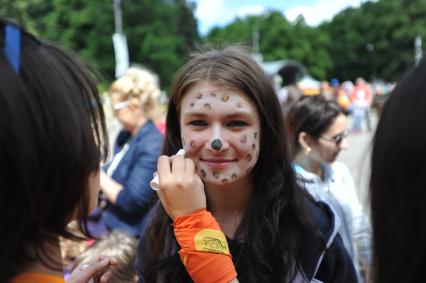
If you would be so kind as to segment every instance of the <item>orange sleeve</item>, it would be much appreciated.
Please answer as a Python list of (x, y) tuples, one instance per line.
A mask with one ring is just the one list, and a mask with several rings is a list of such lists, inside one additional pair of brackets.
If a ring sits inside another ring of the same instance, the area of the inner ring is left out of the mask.
[(179, 252), (180, 257), (187, 271), (195, 283), (227, 283), (238, 276), (237, 275), (229, 250), (225, 235), (221, 230), (219, 225), (211, 213), (203, 209), (190, 215), (177, 217), (174, 222), (174, 230), (176, 238), (181, 248)]

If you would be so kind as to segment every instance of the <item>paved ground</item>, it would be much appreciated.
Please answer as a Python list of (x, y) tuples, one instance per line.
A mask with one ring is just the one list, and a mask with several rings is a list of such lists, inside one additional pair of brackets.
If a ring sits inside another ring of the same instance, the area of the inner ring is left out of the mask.
[[(371, 132), (366, 131), (366, 130), (359, 134), (350, 134), (348, 138), (349, 148), (341, 153), (338, 158), (338, 160), (344, 162), (349, 168), (355, 181), (355, 185), (357, 188), (360, 199), (364, 204), (367, 204), (368, 198), (368, 185), (370, 174), (370, 160), (372, 145), (372, 140), (376, 124), (377, 124), (377, 116), (375, 112), (372, 112), (372, 120), (373, 128)], [(350, 121), (349, 126), (351, 123), (351, 119)]]

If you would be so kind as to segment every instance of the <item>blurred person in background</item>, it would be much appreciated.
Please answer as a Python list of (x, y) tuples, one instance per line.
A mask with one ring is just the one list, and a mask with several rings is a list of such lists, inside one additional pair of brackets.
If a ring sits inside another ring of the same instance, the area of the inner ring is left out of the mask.
[[(0, 113), (0, 166), (2, 185), (2, 196), (0, 200), (0, 242), (2, 246), (0, 254), (0, 283), (64, 283), (64, 277), (59, 238), (84, 240), (80, 236), (73, 233), (68, 227), (68, 223), (75, 221), (80, 232), (86, 237), (92, 236), (87, 231), (87, 219), (89, 212), (96, 208), (99, 191), (99, 162), (108, 154), (107, 135), (103, 110), (92, 71), (73, 54), (55, 46), (39, 40), (19, 27), (0, 18), (0, 101), (2, 109)], [(107, 282), (111, 275), (110, 268), (116, 264), (115, 259), (105, 256), (95, 255), (73, 272), (68, 282), (73, 283)]]
[(351, 115), (351, 103), (350, 96), (352, 92), (353, 87), (353, 83), (350, 81), (344, 81), (337, 89), (336, 97), (336, 101), (339, 106), (344, 110), (347, 115)]
[[(340, 227), (339, 232), (356, 268), (360, 274), (360, 267), (359, 262), (361, 262), (366, 273), (366, 278), (369, 280), (371, 260), (371, 228), (367, 217), (357, 195), (353, 179), (347, 167), (343, 163), (335, 161), (340, 151), (348, 147), (347, 139), (347, 118), (342, 109), (333, 101), (328, 101), (318, 95), (312, 97), (303, 97), (291, 107), (285, 121), (290, 140), (291, 153), (294, 159), (294, 167), (300, 184), (304, 186), (315, 199), (323, 201), (330, 205), (340, 220)], [(359, 276), (361, 281), (363, 277)]]
[(353, 117), (353, 123), (352, 130), (354, 133), (358, 133), (362, 132), (362, 125), (365, 120), (367, 130), (371, 131), (372, 127), (370, 114), (372, 101), (373, 101), (373, 95), (372, 90), (369, 84), (363, 78), (359, 77), (356, 81), (351, 93), (351, 110)]
[(426, 227), (424, 223), (426, 219), (426, 156), (424, 148), (426, 144), (426, 133), (424, 124), (426, 120), (426, 62), (424, 58), (417, 66), (402, 78), (393, 90), (384, 106), (375, 134), (371, 162), (371, 169), (370, 190), (373, 231), (374, 261), (374, 277), (376, 283), (424, 282), (424, 270), (426, 259)]
[(324, 97), (327, 100), (333, 100), (334, 98), (333, 94), (334, 90), (330, 84), (327, 80), (323, 80), (325, 81), (321, 81), (320, 86), (320, 95)]
[(157, 160), (161, 152), (163, 141), (163, 136), (155, 124), (158, 114), (157, 100), (160, 92), (156, 79), (152, 73), (146, 70), (131, 68), (122, 77), (113, 82), (109, 90), (112, 107), (115, 115), (123, 128), (118, 135), (114, 147), (114, 155), (111, 161), (101, 170), (101, 190), (106, 200), (106, 204), (103, 210), (103, 218), (109, 230), (117, 229), (137, 237), (140, 233), (145, 214), (150, 208), (155, 192), (150, 188), (149, 183), (156, 169)]

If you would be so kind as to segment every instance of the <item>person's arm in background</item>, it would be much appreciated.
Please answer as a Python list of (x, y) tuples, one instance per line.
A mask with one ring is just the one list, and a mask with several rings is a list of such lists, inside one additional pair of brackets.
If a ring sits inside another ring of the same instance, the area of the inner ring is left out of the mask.
[(352, 216), (352, 223), (351, 223), (353, 234), (353, 239), (355, 243), (357, 251), (362, 263), (362, 267), (365, 271), (366, 279), (370, 278), (370, 273), (372, 261), (372, 231), (370, 223), (363, 207), (359, 200), (355, 187), (354, 181), (348, 169), (344, 164), (340, 163), (335, 167), (342, 176), (345, 186), (344, 190), (346, 202), (350, 208)]
[(161, 140), (156, 140), (148, 139), (143, 145), (139, 145), (139, 149), (136, 154), (135, 161), (127, 178), (126, 183), (116, 196), (115, 206), (128, 215), (138, 214), (145, 210), (150, 203), (154, 193), (149, 184), (156, 169), (157, 160), (161, 152), (162, 142)]
[(150, 130), (143, 133), (143, 138), (139, 141), (130, 146), (136, 146), (132, 159), (132, 164), (128, 164), (129, 170), (125, 182), (121, 185), (110, 177), (101, 176), (101, 188), (108, 199), (117, 208), (125, 214), (130, 216), (137, 215), (146, 210), (151, 203), (152, 198), (154, 191), (150, 188), (149, 184), (156, 170), (157, 160), (161, 153), (162, 147), (162, 134), (155, 129), (155, 131)]
[(101, 189), (104, 195), (108, 200), (110, 202), (115, 205), (117, 198), (117, 197), (120, 192), (123, 188), (123, 186), (114, 180), (110, 177), (102, 170), (101, 169), (100, 177), (100, 181)]

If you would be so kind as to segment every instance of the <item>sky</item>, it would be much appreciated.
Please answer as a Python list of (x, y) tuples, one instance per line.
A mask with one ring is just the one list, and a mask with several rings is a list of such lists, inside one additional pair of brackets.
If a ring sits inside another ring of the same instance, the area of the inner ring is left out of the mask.
[(288, 20), (293, 21), (299, 14), (303, 15), (307, 24), (315, 26), (326, 20), (331, 20), (335, 14), (348, 7), (359, 7), (361, 3), (366, 2), (366, 0), (277, 0), (191, 0), (197, 4), (195, 15), (198, 21), (198, 27), (199, 31), (202, 35), (206, 35), (210, 29), (216, 26), (222, 27), (232, 22), (237, 17), (243, 17), (249, 15), (256, 15), (261, 14), (269, 9), (277, 10), (282, 12)]

